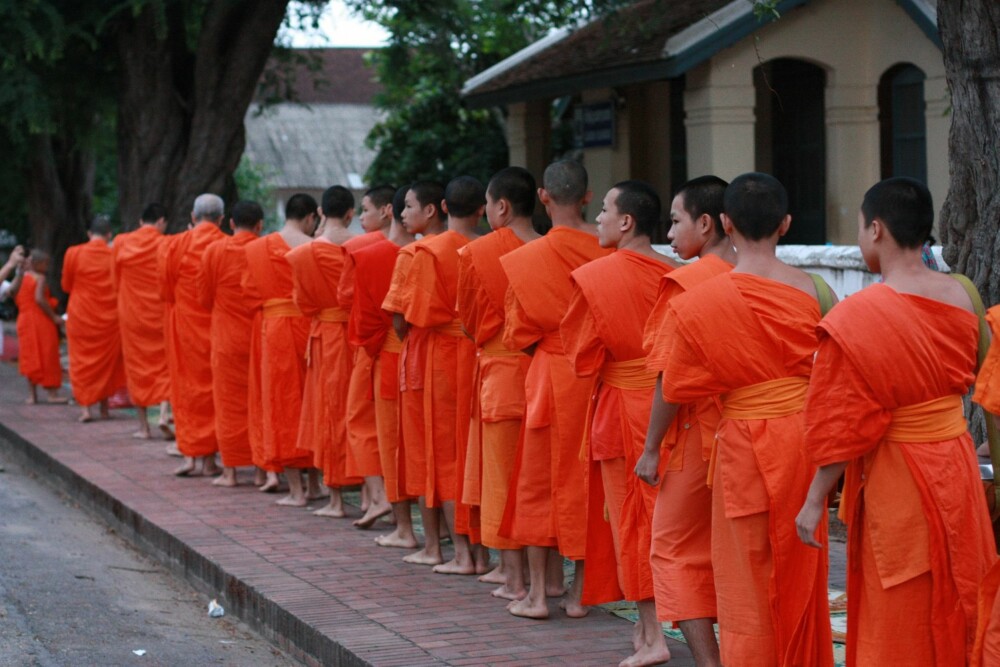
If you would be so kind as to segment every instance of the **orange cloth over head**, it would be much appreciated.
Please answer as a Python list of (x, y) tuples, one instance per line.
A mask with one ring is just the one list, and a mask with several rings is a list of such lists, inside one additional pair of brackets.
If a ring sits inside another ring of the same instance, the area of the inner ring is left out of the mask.
[(578, 377), (564, 352), (559, 333), (560, 323), (568, 308), (572, 292), (571, 271), (610, 252), (599, 247), (596, 236), (584, 231), (556, 226), (546, 236), (502, 257), (501, 262), (510, 282), (506, 297), (503, 342), (509, 349), (522, 350), (537, 344), (525, 379), (526, 401), (525, 425), (501, 534), (530, 546), (558, 546), (560, 553), (573, 560), (583, 560), (586, 552), (587, 469), (579, 454), (585, 423), (580, 417), (585, 414), (593, 385), (593, 379)]
[(250, 351), (254, 314), (244, 297), (241, 282), (246, 269), (246, 245), (256, 239), (257, 235), (248, 230), (237, 229), (233, 236), (227, 236), (210, 244), (203, 253), (201, 271), (199, 275), (199, 292), (202, 305), (211, 311), (211, 364), (216, 436), (223, 465), (227, 467), (251, 466), (253, 462), (248, 432), (248, 394)]
[[(59, 388), (62, 383), (62, 372), (59, 347), (59, 332), (57, 327), (36, 302), (36, 290), (39, 283), (34, 272), (26, 272), (22, 278), (22, 283), (15, 297), (15, 303), (18, 309), (16, 328), (19, 346), (19, 373), (33, 384), (48, 388)], [(46, 285), (43, 296), (54, 308), (55, 303)]]
[(817, 466), (849, 460), (840, 509), (849, 529), (848, 633), (847, 658), (853, 664), (966, 664), (973, 648), (979, 584), (997, 558), (972, 441), (965, 428), (961, 400), (973, 380), (977, 360), (978, 324), (975, 314), (936, 300), (898, 292), (880, 283), (851, 296), (832, 310), (819, 326), (820, 340), (808, 402), (807, 416), (809, 451)]
[[(716, 597), (711, 550), (712, 515), (712, 492), (708, 484), (708, 462), (721, 414), (721, 403), (712, 395), (680, 406), (664, 441), (661, 463), (669, 457), (657, 495), (653, 516), (650, 557), (657, 614), (659, 621), (677, 621), (716, 617)], [(660, 373), (669, 355), (670, 341), (661, 336), (667, 303), (673, 298), (711, 278), (731, 270), (731, 265), (712, 253), (663, 275), (656, 303), (647, 321), (643, 346), (647, 354), (647, 367)]]
[[(293, 301), (298, 308), (311, 322), (306, 352), (306, 366), (299, 423), (297, 449), (312, 451), (312, 465), (322, 471), (325, 484), (331, 488), (357, 483), (358, 479), (349, 479), (346, 473), (347, 449), (346, 412), (352, 357), (347, 340), (347, 319), (337, 300), (337, 288), (344, 262), (344, 251), (341, 246), (320, 238), (290, 250), (285, 257), (291, 267), (294, 290)], [(338, 314), (344, 317), (328, 316)]]
[[(714, 479), (712, 548), (723, 664), (832, 665), (832, 643), (827, 594), (827, 553), (807, 546), (798, 539), (794, 521), (815, 471), (806, 449), (803, 395), (800, 391), (797, 406), (778, 406), (786, 416), (767, 418), (745, 413), (742, 419), (725, 418), (719, 423)], [(726, 273), (707, 280), (666, 303), (661, 334), (670, 346), (661, 373), (664, 400), (681, 404), (724, 393), (743, 393), (744, 388), (784, 378), (808, 378), (817, 342), (815, 328), (821, 313), (815, 296), (787, 285), (751, 274)], [(820, 538), (825, 537), (826, 521), (820, 527)]]
[(69, 356), (70, 379), (74, 397), (79, 405), (88, 406), (103, 401), (125, 385), (124, 365), (115, 286), (112, 251), (105, 239), (97, 237), (88, 242), (68, 248), (64, 257), (61, 281), (63, 291), (70, 295), (67, 309), (66, 332)]
[[(642, 340), (644, 326), (656, 300), (661, 276), (674, 268), (659, 260), (628, 250), (619, 250), (613, 254), (593, 261), (572, 272), (574, 288), (568, 310), (560, 326), (567, 356), (579, 377), (599, 377), (587, 443), (588, 461), (593, 461), (588, 482), (587, 573), (584, 582), (584, 604), (596, 604), (624, 598), (635, 601), (653, 599), (653, 584), (649, 558), (656, 489), (639, 480), (632, 471), (643, 451), (655, 384), (655, 373), (646, 371)], [(618, 523), (604, 521), (606, 483), (613, 482), (612, 495), (621, 499), (620, 511), (613, 512)], [(602, 462), (618, 459), (625, 474), (618, 476), (616, 468), (607, 468), (614, 480), (602, 480)]]
[(168, 355), (174, 355), (171, 364), (171, 402), (174, 413), (178, 449), (186, 456), (199, 457), (211, 455), (219, 450), (216, 438), (211, 365), (211, 311), (204, 306), (201, 300), (199, 277), (204, 252), (211, 243), (222, 239), (225, 235), (215, 223), (204, 221), (197, 224), (194, 228), (171, 237), (161, 253), (161, 289), (165, 301), (173, 306), (169, 311), (165, 333), (168, 341)]
[(351, 253), (349, 260), (353, 277), (353, 297), (349, 328), (350, 342), (367, 353), (373, 364), (373, 395), (375, 406), (377, 440), (381, 472), (385, 483), (387, 499), (393, 503), (412, 498), (404, 491), (399, 475), (399, 364), (400, 342), (392, 329), (392, 316), (381, 308), (389, 289), (400, 247), (386, 239)]
[(147, 407), (168, 400), (170, 393), (170, 377), (167, 365), (164, 304), (160, 289), (158, 273), (158, 257), (161, 247), (168, 239), (153, 225), (142, 225), (135, 231), (116, 235), (112, 245), (118, 301), (119, 322), (127, 385), (131, 400), (136, 406)]
[(525, 244), (508, 228), (501, 228), (471, 242), (459, 251), (457, 313), (464, 328), (478, 347), (472, 397), (472, 412), (463, 485), (463, 502), (479, 506), (482, 544), (495, 549), (518, 549), (522, 544), (499, 534), (511, 480), (525, 408), (524, 380), (531, 357), (521, 352), (508, 350), (501, 342), (504, 320), (504, 299), (509, 283), (499, 258)]
[(257, 312), (251, 342), (250, 377), (248, 400), (250, 423), (248, 427), (255, 466), (278, 472), (283, 468), (306, 468), (312, 466), (312, 452), (297, 447), (306, 364), (305, 358), (311, 322), (292, 302), (293, 288), (291, 267), (285, 256), (291, 249), (279, 233), (273, 233), (246, 244), (247, 271), (242, 282), (245, 298)]
[(458, 533), (469, 535), (474, 544), (481, 542), (478, 513), (462, 500), (472, 403), (473, 378), (475, 367), (475, 345), (461, 330), (456, 309), (458, 278), (459, 250), (469, 243), (467, 237), (450, 230), (414, 243), (414, 259), (407, 275), (406, 290), (409, 296), (403, 316), (411, 325), (428, 330), (424, 390), (424, 414), (427, 476), (425, 484), (427, 505), (433, 507), (447, 501), (456, 501), (455, 526)]

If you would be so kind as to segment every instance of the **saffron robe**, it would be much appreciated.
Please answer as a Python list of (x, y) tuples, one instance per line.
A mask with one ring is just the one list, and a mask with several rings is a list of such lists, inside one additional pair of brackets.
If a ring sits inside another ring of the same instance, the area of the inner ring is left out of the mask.
[(501, 340), (504, 323), (504, 300), (509, 283), (499, 258), (525, 244), (509, 228), (501, 228), (471, 242), (459, 251), (457, 313), (464, 328), (477, 346), (471, 422), (463, 487), (463, 502), (479, 506), (482, 544), (497, 549), (517, 549), (522, 546), (520, 542), (503, 537), (499, 533), (512, 476), (525, 409), (524, 381), (531, 357), (519, 351), (506, 350)]
[[(975, 643), (971, 660), (972, 667), (1000, 665), (1000, 580), (1000, 563), (996, 563), (981, 583), (978, 610), (978, 623)], [(1000, 344), (991, 344), (989, 350), (977, 377), (975, 391), (973, 399), (994, 416), (1000, 413), (1000, 374), (996, 371), (1000, 368)], [(1000, 338), (1000, 306), (994, 306), (987, 311), (986, 318), (991, 330), (993, 340)]]
[(136, 406), (147, 407), (168, 400), (170, 393), (170, 377), (167, 364), (164, 305), (159, 285), (158, 268), (158, 256), (161, 246), (167, 239), (154, 225), (144, 225), (134, 231), (117, 235), (112, 243), (123, 356), (128, 390), (131, 400)]
[[(806, 451), (804, 412), (805, 393), (817, 341), (815, 328), (821, 313), (815, 296), (781, 283), (750, 274), (728, 273), (714, 277), (666, 303), (662, 334), (670, 345), (662, 375), (663, 399), (680, 405), (723, 393), (723, 417), (717, 431), (713, 492), (712, 550), (717, 597), (722, 662), (729, 665), (832, 665), (832, 644), (827, 595), (827, 553), (802, 544), (793, 523), (815, 471)], [(819, 527), (820, 539), (825, 539), (825, 518)]]
[(259, 237), (248, 230), (237, 229), (232, 237), (226, 236), (210, 244), (204, 252), (199, 280), (199, 294), (202, 305), (211, 311), (211, 367), (216, 436), (220, 454), (225, 467), (251, 466), (253, 462), (247, 430), (248, 417), (248, 371), (254, 314), (244, 297), (241, 282), (247, 265), (245, 246)]
[(373, 395), (375, 407), (377, 440), (380, 466), (385, 484), (387, 498), (392, 504), (413, 498), (402, 489), (398, 463), (400, 433), (399, 424), (399, 358), (401, 343), (392, 328), (392, 315), (381, 308), (389, 289), (400, 247), (386, 238), (350, 254), (348, 260), (352, 272), (354, 284), (351, 315), (349, 323), (349, 337), (352, 344), (365, 351), (373, 365)]
[(536, 345), (525, 380), (526, 402), (525, 424), (501, 531), (502, 535), (532, 546), (557, 546), (562, 555), (572, 560), (583, 560), (586, 552), (587, 469), (579, 456), (587, 405), (593, 386), (593, 379), (577, 377), (564, 351), (559, 325), (568, 308), (572, 289), (570, 274), (573, 270), (609, 252), (600, 248), (596, 236), (572, 228), (555, 227), (545, 236), (501, 257), (501, 263), (510, 283), (505, 299), (505, 319), (503, 342), (508, 349), (521, 350)]
[[(721, 415), (721, 403), (717, 397), (711, 396), (680, 406), (661, 448), (661, 480), (653, 513), (650, 557), (657, 614), (659, 621), (678, 621), (716, 617), (716, 596), (711, 551), (712, 498), (708, 463)], [(664, 311), (671, 299), (713, 277), (729, 271), (733, 266), (712, 253), (663, 275), (656, 303), (646, 325), (643, 346), (647, 353), (647, 367), (659, 373), (664, 368), (671, 342), (662, 336)]]
[(472, 536), (474, 544), (480, 542), (478, 512), (474, 518), (471, 506), (462, 501), (462, 495), (472, 400), (473, 377), (475, 366), (475, 345), (462, 331), (456, 310), (459, 249), (466, 246), (470, 240), (457, 232), (449, 230), (414, 243), (414, 258), (406, 279), (408, 297), (404, 317), (411, 325), (427, 330), (424, 400), (424, 415), (427, 477), (425, 482), (427, 506), (436, 507), (447, 501), (456, 501), (455, 521), (457, 533)]
[(219, 450), (216, 438), (211, 365), (211, 311), (203, 305), (200, 296), (199, 277), (203, 254), (208, 245), (226, 236), (213, 222), (200, 222), (192, 229), (171, 237), (162, 258), (161, 277), (164, 301), (173, 305), (169, 312), (165, 334), (168, 340), (168, 355), (173, 354), (171, 385), (171, 402), (174, 414), (177, 445), (182, 454), (191, 457), (210, 456)]
[(62, 290), (70, 295), (67, 309), (66, 332), (69, 356), (70, 381), (76, 403), (85, 406), (93, 405), (109, 397), (125, 385), (125, 380), (114, 278), (112, 250), (104, 238), (94, 238), (88, 242), (68, 248), (64, 258), (61, 280)]
[[(560, 329), (566, 354), (578, 376), (599, 378), (591, 410), (588, 438), (584, 443), (590, 463), (588, 487), (587, 574), (584, 584), (585, 603), (607, 602), (622, 598), (635, 601), (653, 599), (653, 585), (649, 559), (652, 518), (657, 490), (638, 479), (633, 471), (643, 451), (657, 374), (646, 369), (642, 344), (644, 327), (655, 302), (661, 277), (674, 268), (666, 263), (626, 249), (593, 261), (572, 272), (573, 293)], [(606, 504), (605, 486), (612, 490)], [(607, 503), (610, 522), (603, 518)], [(623, 364), (639, 367), (621, 371)]]
[(251, 342), (250, 377), (248, 396), (249, 423), (248, 430), (255, 464), (266, 470), (279, 471), (283, 468), (309, 468), (312, 464), (312, 452), (297, 447), (306, 364), (305, 356), (311, 322), (292, 302), (293, 287), (291, 267), (285, 257), (291, 249), (279, 233), (273, 233), (246, 244), (247, 269), (242, 282), (245, 297), (256, 312)]
[(321, 237), (291, 250), (285, 256), (292, 269), (293, 300), (303, 315), (311, 319), (306, 355), (306, 367), (299, 424), (297, 448), (312, 452), (313, 466), (322, 471), (324, 482), (329, 488), (357, 483), (357, 479), (348, 479), (346, 472), (347, 442), (346, 414), (348, 385), (350, 380), (351, 354), (347, 341), (347, 312), (340, 308), (336, 291), (344, 262), (344, 248)]
[[(408, 496), (421, 497), (426, 495), (427, 467), (426, 442), (424, 412), (424, 377), (428, 330), (411, 325), (402, 344), (399, 362), (399, 415), (400, 439), (397, 454), (400, 490)], [(407, 278), (414, 257), (416, 242), (399, 250), (390, 285), (381, 308), (389, 313), (404, 314), (410, 297)]]
[[(961, 401), (973, 380), (977, 361), (978, 319), (972, 312), (932, 299), (898, 292), (880, 283), (857, 293), (833, 309), (819, 325), (820, 344), (814, 366), (806, 414), (809, 451), (817, 466), (849, 460), (842, 497), (841, 513), (848, 525), (848, 614), (847, 659), (850, 664), (967, 665), (975, 634), (978, 585), (997, 557), (973, 444), (966, 428)], [(950, 397), (949, 404), (922, 405)], [(922, 419), (906, 418), (914, 409)]]
[[(32, 384), (50, 388), (59, 388), (62, 383), (62, 372), (59, 347), (59, 332), (57, 327), (36, 302), (36, 290), (38, 283), (34, 272), (25, 272), (21, 285), (15, 297), (15, 303), (18, 309), (16, 328), (19, 346), (19, 373)], [(45, 286), (44, 297), (54, 309), (56, 303)]]
[[(370, 354), (362, 347), (352, 343), (351, 348), (352, 357), (348, 391), (346, 419), (347, 425), (347, 444), (346, 471), (348, 475), (359, 478), (381, 476), (382, 468), (379, 456), (374, 397), (372, 388), (373, 376), (373, 360)], [(350, 314), (353, 305), (354, 291), (353, 263), (347, 259), (354, 252), (385, 239), (385, 235), (379, 230), (350, 238), (344, 245), (345, 261), (337, 289), (337, 296), (340, 308)]]

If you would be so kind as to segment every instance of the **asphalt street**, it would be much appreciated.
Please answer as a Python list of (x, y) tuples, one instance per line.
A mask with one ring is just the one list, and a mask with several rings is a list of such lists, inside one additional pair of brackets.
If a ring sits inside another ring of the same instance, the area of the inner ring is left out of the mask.
[(26, 469), (0, 458), (0, 568), (0, 665), (58, 667), (133, 665), (137, 667), (223, 665), (282, 667), (299, 664), (232, 617), (210, 618), (207, 613), (208, 599), (135, 550), (107, 526), (95, 520), (35, 478)]

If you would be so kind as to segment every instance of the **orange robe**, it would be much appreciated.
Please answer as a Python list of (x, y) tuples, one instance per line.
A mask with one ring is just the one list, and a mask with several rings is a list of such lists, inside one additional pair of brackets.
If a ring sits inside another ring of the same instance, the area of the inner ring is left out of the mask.
[[(664, 440), (661, 461), (669, 461), (662, 473), (653, 516), (650, 557), (657, 614), (659, 621), (678, 621), (716, 617), (716, 595), (711, 553), (712, 491), (708, 484), (709, 460), (721, 414), (721, 403), (717, 397), (708, 397), (679, 407), (676, 417)], [(733, 266), (712, 253), (667, 274), (661, 279), (658, 298), (646, 325), (643, 345), (648, 354), (647, 367), (657, 372), (663, 370), (671, 342), (661, 336), (664, 313), (671, 299), (712, 277), (730, 271)]]
[(509, 283), (500, 261), (502, 256), (525, 245), (512, 230), (501, 228), (471, 242), (460, 250), (457, 312), (465, 329), (472, 337), (477, 347), (472, 409), (462, 501), (479, 507), (482, 544), (497, 549), (516, 549), (522, 546), (520, 542), (500, 536), (499, 532), (512, 475), (525, 408), (524, 381), (531, 358), (522, 352), (506, 350), (501, 339), (504, 323), (504, 300)]
[[(816, 326), (821, 314), (816, 297), (784, 284), (749, 274), (721, 274), (667, 302), (662, 334), (671, 343), (661, 379), (665, 401), (682, 404), (723, 393), (723, 417), (719, 425), (714, 456), (712, 550), (718, 606), (722, 663), (729, 665), (832, 665), (832, 643), (827, 594), (827, 552), (804, 545), (797, 536), (794, 521), (816, 469), (806, 452), (804, 410), (808, 379), (817, 342)], [(820, 540), (825, 540), (826, 520), (820, 524)]]
[[(374, 400), (372, 385), (373, 371), (373, 357), (362, 347), (352, 342), (352, 356), (348, 390), (346, 415), (347, 437), (346, 473), (356, 478), (382, 476), (382, 469), (379, 453)], [(386, 239), (385, 235), (379, 230), (350, 238), (344, 245), (345, 261), (336, 292), (340, 308), (349, 314), (353, 306), (354, 296), (354, 286), (353, 263), (348, 259), (354, 252)]]
[(211, 311), (211, 366), (216, 435), (221, 458), (225, 467), (251, 466), (253, 462), (247, 430), (248, 416), (248, 367), (250, 359), (251, 333), (254, 319), (243, 293), (241, 282), (247, 266), (245, 246), (256, 239), (257, 234), (238, 228), (232, 237), (227, 236), (210, 244), (203, 255), (199, 283), (200, 299), (203, 306)]
[(132, 402), (137, 406), (146, 407), (168, 400), (170, 393), (170, 377), (168, 369), (164, 325), (164, 305), (159, 286), (158, 269), (158, 253), (166, 238), (155, 226), (145, 225), (132, 232), (116, 235), (113, 244), (113, 252), (118, 303), (119, 321), (127, 385)]
[(248, 430), (255, 465), (270, 471), (279, 471), (284, 468), (309, 468), (312, 464), (312, 452), (297, 447), (306, 364), (305, 356), (311, 321), (301, 313), (292, 300), (293, 288), (291, 267), (285, 257), (291, 249), (279, 233), (273, 233), (246, 244), (247, 271), (242, 282), (245, 297), (256, 312), (251, 342), (250, 375), (248, 398), (249, 421)]
[(346, 337), (347, 313), (338, 306), (336, 288), (344, 264), (344, 249), (340, 246), (321, 238), (291, 249), (285, 257), (291, 266), (294, 289), (293, 298), (296, 305), (311, 322), (306, 352), (306, 368), (298, 434), (298, 448), (312, 452), (313, 466), (322, 471), (325, 484), (331, 488), (357, 483), (346, 476), (347, 432), (345, 421), (348, 384), (350, 377), (351, 356)]
[(407, 276), (406, 291), (409, 295), (404, 316), (411, 325), (427, 330), (424, 400), (424, 413), (427, 477), (425, 482), (427, 506), (434, 507), (446, 501), (456, 501), (455, 527), (458, 533), (469, 535), (474, 543), (480, 543), (478, 512), (473, 513), (471, 506), (462, 501), (465, 464), (471, 413), (473, 378), (475, 366), (475, 344), (463, 333), (456, 309), (459, 250), (468, 244), (468, 239), (457, 232), (450, 230), (422, 240), (414, 245), (414, 258)]
[(932, 299), (901, 293), (878, 283), (849, 298), (832, 310), (819, 326), (820, 342), (812, 377), (807, 408), (808, 449), (817, 466), (850, 460), (845, 479), (841, 512), (849, 528), (847, 663), (865, 665), (965, 665), (971, 652), (976, 624), (978, 585), (997, 557), (973, 444), (967, 431), (961, 400), (975, 377), (979, 323), (973, 313)]
[(182, 454), (191, 457), (210, 456), (219, 450), (216, 438), (211, 365), (211, 311), (201, 303), (199, 279), (203, 254), (208, 245), (226, 236), (213, 222), (201, 222), (192, 229), (171, 237), (162, 256), (161, 283), (165, 302), (174, 305), (169, 310), (166, 331), (168, 355), (173, 355), (171, 383), (171, 402), (174, 412), (177, 445)]
[[(991, 569), (982, 582), (980, 589), (977, 632), (971, 662), (974, 667), (985, 666), (994, 667), (1000, 665), (1000, 583), (1000, 563), (996, 563)], [(974, 400), (994, 416), (1000, 413), (1000, 345), (993, 343), (990, 347), (976, 380)], [(995, 306), (987, 311), (986, 318), (991, 330), (994, 342), (1000, 338), (1000, 306)]]
[(118, 322), (117, 297), (114, 286), (112, 250), (104, 238), (94, 238), (88, 242), (68, 248), (65, 254), (61, 280), (63, 291), (70, 295), (67, 309), (66, 332), (69, 356), (70, 379), (74, 397), (78, 405), (89, 406), (104, 400), (125, 385), (124, 365), (121, 349), (121, 337)]
[(379, 460), (389, 502), (394, 503), (413, 498), (402, 487), (399, 471), (399, 357), (402, 345), (392, 328), (392, 316), (381, 308), (389, 289), (400, 247), (390, 240), (385, 239), (351, 253), (348, 260), (354, 283), (351, 314), (349, 324), (349, 336), (351, 343), (364, 351), (372, 361), (373, 392)]
[[(15, 303), (18, 309), (16, 328), (19, 346), (19, 372), (33, 384), (48, 388), (59, 388), (62, 383), (62, 372), (59, 347), (59, 330), (36, 302), (35, 295), (38, 282), (32, 272), (26, 272), (22, 279), (22, 283), (15, 297)], [(44, 295), (54, 309), (56, 304), (46, 285)]]
[[(428, 330), (412, 325), (402, 343), (399, 362), (399, 423), (400, 437), (397, 455), (400, 491), (408, 496), (421, 497), (427, 493), (426, 482), (428, 477), (424, 412), (424, 378)], [(381, 308), (390, 313), (404, 314), (409, 298), (407, 276), (413, 261), (416, 242), (399, 250), (390, 285)]]
[(574, 229), (556, 226), (545, 237), (501, 257), (501, 263), (510, 282), (506, 296), (503, 341), (509, 350), (522, 350), (537, 344), (525, 380), (526, 416), (501, 534), (530, 546), (557, 546), (562, 555), (572, 560), (583, 560), (586, 552), (586, 465), (579, 457), (585, 423), (583, 419), (593, 386), (593, 379), (578, 377), (564, 352), (559, 325), (568, 308), (572, 287), (570, 275), (573, 270), (609, 252), (600, 248), (596, 236)]
[[(657, 490), (638, 479), (632, 471), (643, 451), (657, 374), (647, 369), (642, 344), (644, 327), (655, 302), (661, 276), (674, 268), (665, 263), (629, 250), (619, 250), (612, 255), (592, 261), (572, 272), (574, 288), (566, 316), (562, 319), (561, 332), (566, 354), (579, 377), (598, 377), (586, 448), (591, 471), (588, 482), (587, 573), (585, 580), (585, 603), (606, 602), (622, 598), (634, 601), (653, 599), (653, 584), (649, 560), (652, 518)], [(614, 550), (608, 551), (607, 529), (610, 528)], [(600, 587), (612, 593), (601, 600)], [(619, 592), (614, 585), (616, 561)], [(607, 506), (608, 522), (603, 518)]]

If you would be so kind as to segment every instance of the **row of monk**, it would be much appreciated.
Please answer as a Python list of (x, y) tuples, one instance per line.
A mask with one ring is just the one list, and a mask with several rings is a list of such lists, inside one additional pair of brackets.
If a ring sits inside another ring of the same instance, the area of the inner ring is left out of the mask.
[[(350, 235), (354, 197), (339, 185), (327, 190), (319, 207), (307, 194), (290, 198), (283, 229), (260, 238), (262, 210), (250, 201), (234, 205), (223, 234), (223, 201), (211, 194), (196, 199), (189, 231), (164, 238), (162, 207), (149, 206), (139, 229), (114, 239), (102, 228), (66, 255), (63, 284), (70, 294), (68, 342), (74, 394), (82, 405), (98, 402), (117, 386), (115, 327), (120, 326), (128, 389), (137, 406), (172, 399), (179, 450), (188, 458), (179, 473), (213, 472), (216, 451), (222, 455), (224, 485), (236, 485), (235, 467), (255, 465), (264, 490), (274, 489), (284, 471), (290, 491), (280, 504), (302, 506), (320, 490), (301, 473), (318, 468), (332, 498), (326, 514), (344, 516), (339, 489), (361, 483), (367, 493), (363, 529), (390, 514), (396, 528), (374, 540), (382, 546), (418, 549), (410, 506), (419, 503), (425, 544), (403, 560), (450, 574), (483, 574), (514, 615), (537, 619), (549, 616), (548, 597), (561, 596), (566, 615), (583, 616), (588, 605), (626, 598), (639, 603), (628, 666), (659, 664), (671, 657), (659, 623), (676, 622), (699, 665), (833, 665), (827, 589), (826, 499), (842, 483), (841, 515), (849, 526), (847, 663), (860, 665), (999, 664), (1000, 613), (992, 610), (1000, 575), (991, 526), (961, 400), (976, 377), (977, 353), (990, 343), (979, 296), (970, 282), (927, 269), (920, 256), (934, 217), (930, 194), (919, 182), (895, 177), (871, 187), (860, 207), (857, 236), (866, 262), (883, 280), (840, 303), (824, 281), (778, 261), (774, 248), (792, 223), (785, 189), (771, 175), (746, 173), (729, 184), (711, 175), (690, 181), (676, 193), (669, 207), (671, 245), (686, 265), (655, 252), (649, 237), (661, 222), (661, 201), (649, 184), (620, 182), (604, 196), (595, 227), (581, 216), (591, 197), (581, 164), (562, 160), (546, 168), (541, 189), (527, 170), (509, 166), (483, 185), (469, 177), (368, 190), (361, 202), (362, 236)], [(33, 385), (59, 386), (58, 371), (38, 361), (57, 318), (45, 299), (43, 269), (36, 261), (20, 283), (22, 371)], [(999, 350), (993, 350), (981, 370), (975, 399), (992, 411), (1000, 408)], [(553, 226), (543, 237), (531, 225), (537, 199)], [(568, 591), (562, 583), (563, 556), (577, 567)], [(455, 557), (445, 564), (440, 537), (450, 533)], [(500, 551), (500, 567), (490, 573), (486, 547)], [(492, 232), (478, 235), (484, 212)], [(1000, 311), (985, 317), (1000, 329)]]

